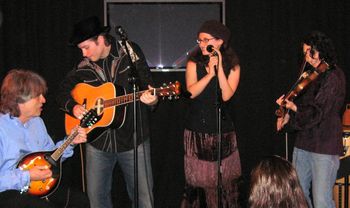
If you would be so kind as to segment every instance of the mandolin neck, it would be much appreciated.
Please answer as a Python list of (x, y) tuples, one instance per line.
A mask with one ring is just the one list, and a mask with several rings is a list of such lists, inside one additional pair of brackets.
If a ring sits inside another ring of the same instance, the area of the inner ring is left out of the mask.
[(51, 157), (54, 161), (58, 161), (59, 159), (62, 155), (65, 149), (71, 144), (75, 137), (76, 136), (78, 135), (78, 130), (76, 130), (71, 134), (69, 135), (62, 145), (58, 148), (52, 153)]

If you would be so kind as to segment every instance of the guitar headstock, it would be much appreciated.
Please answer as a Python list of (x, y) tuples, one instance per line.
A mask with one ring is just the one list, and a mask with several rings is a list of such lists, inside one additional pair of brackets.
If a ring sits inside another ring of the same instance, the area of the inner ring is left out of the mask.
[(80, 126), (83, 128), (90, 128), (98, 121), (98, 117), (97, 113), (95, 109), (91, 109), (86, 113), (85, 113), (83, 117), (80, 121)]
[(161, 97), (168, 97), (170, 100), (174, 98), (174, 99), (178, 99), (180, 94), (181, 94), (181, 85), (179, 81), (175, 81), (175, 83), (170, 82), (167, 84), (165, 83), (160, 87), (156, 89), (156, 94)]

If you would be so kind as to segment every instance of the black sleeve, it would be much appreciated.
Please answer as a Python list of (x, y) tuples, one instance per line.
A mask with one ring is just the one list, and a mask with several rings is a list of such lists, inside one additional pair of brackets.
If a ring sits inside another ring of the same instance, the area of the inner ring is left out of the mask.
[(66, 76), (62, 82), (61, 82), (57, 91), (57, 95), (56, 100), (61, 110), (62, 110), (66, 113), (73, 115), (72, 112), (73, 107), (77, 104), (75, 100), (72, 98), (71, 93), (76, 84), (80, 83), (81, 81), (79, 77), (76, 72), (76, 69), (72, 69)]
[(320, 88), (314, 98), (308, 102), (304, 102), (297, 106), (297, 113), (291, 113), (291, 117), (290, 124), (294, 129), (299, 130), (309, 129), (319, 124), (322, 120), (327, 119), (327, 116), (330, 115), (330, 112), (337, 111), (343, 103), (341, 101), (343, 96), (340, 96), (345, 93), (345, 88), (343, 83), (341, 79), (333, 73), (328, 74), (325, 78)]

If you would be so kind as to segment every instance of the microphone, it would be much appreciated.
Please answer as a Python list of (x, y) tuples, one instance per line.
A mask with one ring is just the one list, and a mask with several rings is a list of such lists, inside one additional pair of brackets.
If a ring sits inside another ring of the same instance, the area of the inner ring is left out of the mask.
[(208, 45), (206, 48), (206, 49), (209, 53), (213, 53), (211, 54), (215, 56), (217, 55), (216, 51), (214, 51), (214, 46), (212, 45)]
[(213, 53), (213, 45), (208, 45), (206, 48), (207, 51), (211, 53), (212, 51)]
[(116, 26), (115, 29), (116, 34), (119, 35), (122, 40), (127, 40), (127, 35), (125, 31), (122, 26)]
[[(214, 49), (213, 45), (208, 45), (206, 48), (206, 50), (214, 56), (215, 56), (219, 55), (215, 52), (217, 51), (214, 51), (213, 47)], [(216, 74), (217, 74), (217, 67), (218, 66), (214, 65), (214, 69)]]

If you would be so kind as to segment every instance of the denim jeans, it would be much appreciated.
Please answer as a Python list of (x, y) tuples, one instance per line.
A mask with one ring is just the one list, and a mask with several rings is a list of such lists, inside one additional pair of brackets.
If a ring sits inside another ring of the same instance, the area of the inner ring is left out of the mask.
[[(110, 153), (101, 151), (88, 144), (86, 146), (86, 162), (87, 190), (90, 201), (91, 208), (113, 208), (111, 197), (113, 170), (116, 163), (118, 163), (123, 173), (126, 184), (129, 197), (133, 202), (134, 190), (134, 150), (118, 153)], [(150, 144), (148, 140), (138, 146), (138, 202), (140, 208), (149, 208), (153, 207), (153, 182), (150, 155)]]
[(314, 153), (306, 151), (296, 148), (294, 148), (293, 155), (293, 163), (296, 169), (300, 183), (307, 201), (310, 208), (312, 207), (310, 196), (310, 186), (312, 181), (312, 192), (313, 204), (315, 208), (334, 208), (335, 204), (332, 198), (333, 188), (334, 184), (336, 180), (337, 172), (340, 163), (338, 155), (330, 155)]

